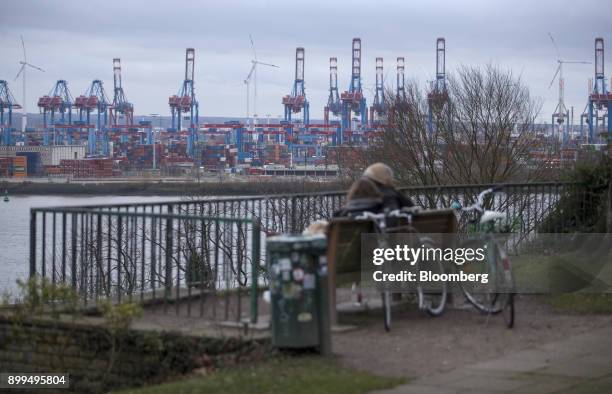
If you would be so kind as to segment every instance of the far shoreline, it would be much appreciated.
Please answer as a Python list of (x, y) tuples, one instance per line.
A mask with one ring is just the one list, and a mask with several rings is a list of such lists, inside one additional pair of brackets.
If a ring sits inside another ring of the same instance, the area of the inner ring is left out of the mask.
[(0, 194), (4, 195), (5, 191), (10, 195), (65, 195), (78, 196), (97, 195), (130, 196), (182, 196), (187, 195), (210, 196), (232, 196), (305, 193), (344, 190), (346, 186), (336, 180), (332, 181), (318, 182), (311, 180), (294, 180), (260, 179), (211, 181), (210, 178), (202, 182), (171, 179), (160, 179), (143, 181), (126, 179), (116, 180), (111, 179), (95, 180), (72, 180), (68, 181), (64, 179), (50, 182), (45, 179), (26, 179), (20, 180), (0, 180)]

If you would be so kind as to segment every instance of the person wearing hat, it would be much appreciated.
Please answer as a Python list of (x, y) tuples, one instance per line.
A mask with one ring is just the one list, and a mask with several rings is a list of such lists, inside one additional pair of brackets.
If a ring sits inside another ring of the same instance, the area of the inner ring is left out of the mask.
[(414, 206), (413, 202), (393, 187), (394, 177), (393, 171), (390, 167), (383, 163), (378, 162), (367, 167), (363, 175), (364, 177), (369, 179), (375, 184), (382, 195), (383, 201), (383, 209), (387, 209), (391, 210)]
[(396, 190), (393, 186), (394, 175), (392, 169), (385, 164), (380, 162), (371, 165), (365, 169), (362, 177), (353, 183), (347, 194), (347, 204), (333, 216), (346, 216), (352, 213), (357, 213), (367, 211), (377, 213), (383, 212), (387, 209), (392, 210), (414, 206), (411, 200)]

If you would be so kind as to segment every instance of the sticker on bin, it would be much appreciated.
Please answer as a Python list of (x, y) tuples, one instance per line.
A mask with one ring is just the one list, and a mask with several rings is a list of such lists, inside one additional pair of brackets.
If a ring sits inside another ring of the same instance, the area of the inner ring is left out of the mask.
[(318, 268), (318, 272), (320, 276), (326, 276), (328, 271), (327, 270), (327, 265), (323, 265)]
[(291, 260), (288, 258), (282, 258), (280, 259), (279, 260), (279, 265), (281, 270), (284, 271), (288, 271), (291, 269), (292, 263), (291, 265)]
[(305, 276), (304, 274), (303, 286), (305, 290), (311, 290), (315, 288), (315, 275), (313, 274), (306, 274)]
[(307, 312), (305, 312), (298, 314), (297, 319), (300, 322), (307, 322), (312, 320), (312, 314)]
[(304, 270), (300, 268), (297, 268), (293, 270), (293, 277), (294, 281), (301, 282), (304, 278)]

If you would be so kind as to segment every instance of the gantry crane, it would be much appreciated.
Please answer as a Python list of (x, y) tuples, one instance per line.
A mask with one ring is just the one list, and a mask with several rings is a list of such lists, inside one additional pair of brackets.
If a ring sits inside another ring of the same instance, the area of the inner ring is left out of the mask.
[(405, 77), (404, 73), (405, 67), (405, 61), (404, 57), (397, 57), (397, 71), (396, 94), (396, 99), (398, 102), (402, 102), (406, 100), (405, 81)]
[(133, 104), (127, 101), (122, 85), (121, 72), (121, 60), (118, 58), (113, 58), (113, 65), (114, 87), (114, 94), (112, 106), (109, 109), (109, 113), (112, 126), (119, 126), (120, 125), (118, 113), (119, 114), (123, 115), (125, 122), (125, 126), (131, 127), (133, 124)]
[(439, 116), (443, 110), (446, 102), (448, 99), (448, 94), (446, 85), (445, 62), (445, 38), (438, 38), (436, 42), (436, 79), (433, 81), (428, 94), (428, 130), (430, 134), (433, 133), (433, 121), (434, 115)]
[(298, 113), (303, 111), (303, 122), (306, 127), (309, 123), (309, 103), (305, 94), (304, 82), (305, 52), (304, 48), (298, 47), (300, 48), (296, 48), (295, 67), (295, 78), (291, 94), (283, 97), (282, 102), (284, 106), (284, 120), (291, 123), (292, 113)]
[(589, 123), (589, 102), (590, 96), (593, 91), (593, 79), (589, 78), (587, 82), (587, 97), (586, 104), (580, 116), (580, 141), (583, 143), (588, 143), (588, 134), (585, 138), (584, 125)]
[(373, 125), (377, 122), (380, 122), (384, 116), (386, 112), (386, 103), (384, 90), (383, 57), (376, 57), (376, 77), (375, 94), (373, 103), (370, 109), (370, 120)]
[(169, 96), (169, 103), (172, 119), (172, 131), (181, 131), (181, 113), (189, 114), (189, 124), (187, 142), (187, 153), (192, 157), (195, 142), (197, 142), (197, 135), (199, 119), (199, 104), (195, 96), (194, 83), (195, 52), (194, 48), (187, 48), (185, 58), (185, 77), (178, 95)]
[[(75, 106), (79, 112), (79, 123), (85, 122), (87, 126), (90, 126), (91, 113), (95, 111), (97, 115), (96, 128), (88, 127), (88, 149), (88, 154), (92, 155), (100, 153), (97, 144), (97, 135), (101, 141), (101, 153), (105, 155), (109, 155), (109, 146), (108, 123), (109, 111), (110, 103), (106, 94), (101, 80), (94, 80), (84, 95), (79, 96), (75, 100)], [(82, 118), (85, 114), (85, 119)]]
[(21, 109), (21, 107), (16, 101), (8, 86), (7, 80), (0, 80), (0, 127), (2, 131), (2, 145), (13, 145), (12, 134), (14, 130), (13, 125), (13, 109)]
[[(588, 108), (589, 138), (589, 143), (595, 142), (597, 136), (595, 134), (599, 128), (600, 120), (605, 131), (607, 125), (607, 141), (609, 142), (612, 137), (612, 92), (608, 91), (604, 70), (604, 42), (603, 38), (599, 37), (595, 39), (595, 75), (593, 89), (589, 96)], [(602, 115), (598, 115), (601, 110)]]
[[(352, 44), (352, 68), (351, 81), (349, 86), (349, 90), (342, 93), (340, 98), (342, 103), (342, 121), (341, 125), (342, 133), (342, 140), (344, 135), (344, 130), (351, 130), (351, 118), (353, 113), (357, 116), (361, 116), (361, 125), (367, 125), (367, 107), (366, 100), (362, 92), (361, 67), (362, 46), (360, 38), (354, 38)], [(339, 145), (344, 141), (337, 141)]]
[(329, 95), (327, 104), (324, 108), (324, 123), (327, 127), (329, 124), (329, 113), (333, 114), (334, 116), (338, 116), (341, 114), (342, 108), (339, 96), (337, 76), (337, 57), (330, 57), (330, 64), (329, 87)]
[[(69, 90), (66, 80), (58, 80), (49, 94), (39, 98), (38, 105), (43, 114), (43, 144), (46, 146), (51, 145), (62, 144), (65, 137), (70, 145), (72, 141), (72, 136), (68, 131), (72, 124), (72, 113), (74, 102)], [(58, 128), (62, 131), (59, 135), (57, 132)], [(56, 112), (60, 118), (56, 120)]]

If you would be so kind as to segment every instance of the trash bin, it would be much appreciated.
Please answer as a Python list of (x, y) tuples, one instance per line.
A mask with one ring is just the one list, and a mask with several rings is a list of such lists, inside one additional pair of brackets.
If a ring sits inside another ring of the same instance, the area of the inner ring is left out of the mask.
[(331, 344), (329, 316), (326, 247), (327, 243), (325, 235), (284, 235), (268, 238), (267, 243), (267, 255), (270, 289), (272, 340), (273, 346), (280, 348), (316, 348), (323, 354), (331, 354)]

